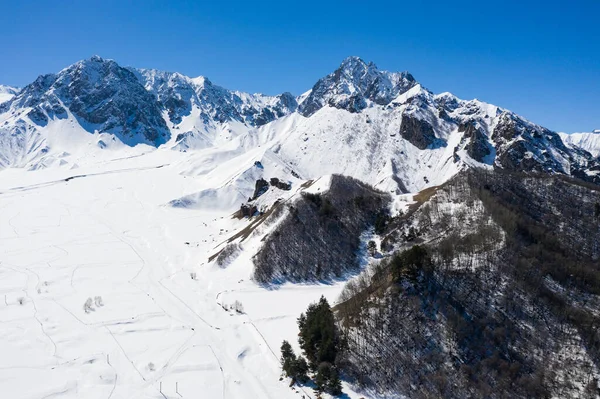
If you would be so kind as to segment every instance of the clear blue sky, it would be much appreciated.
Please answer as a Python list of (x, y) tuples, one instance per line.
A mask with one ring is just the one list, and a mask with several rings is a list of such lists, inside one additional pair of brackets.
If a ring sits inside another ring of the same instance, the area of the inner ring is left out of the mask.
[(97, 54), (125, 65), (176, 71), (192, 76), (204, 75), (216, 83), (231, 89), (272, 94), (288, 90), (297, 95), (308, 89), (321, 77), (333, 71), (346, 56), (357, 55), (387, 70), (408, 70), (426, 87), (436, 92), (450, 91), (462, 98), (477, 98), (508, 108), (552, 129), (566, 132), (600, 129), (600, 1), (450, 1), (311, 1), (142, 1), (113, 0), (95, 1), (19, 1), (1, 0), (0, 5), (0, 83), (23, 87), (42, 73), (55, 72), (76, 61)]

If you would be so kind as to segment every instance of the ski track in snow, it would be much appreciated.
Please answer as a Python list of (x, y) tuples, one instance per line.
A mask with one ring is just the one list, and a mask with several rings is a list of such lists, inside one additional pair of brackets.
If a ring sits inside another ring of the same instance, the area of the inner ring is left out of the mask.
[[(279, 347), (283, 339), (290, 341), (298, 352), (296, 317), (323, 294), (333, 303), (344, 284), (320, 285), (284, 285), (273, 290), (261, 288), (251, 281), (252, 267), (250, 256), (259, 244), (260, 237), (250, 237), (244, 241), (244, 252), (224, 270), (205, 261), (223, 242), (248, 225), (249, 221), (232, 219), (230, 210), (177, 209), (166, 205), (170, 200), (202, 188), (202, 184), (187, 178), (170, 162), (169, 155), (157, 162), (158, 155), (152, 155), (152, 160), (146, 162), (146, 157), (131, 157), (77, 175), (66, 175), (64, 170), (46, 170), (41, 174), (18, 170), (0, 171), (0, 294), (5, 295), (5, 304), (0, 307), (0, 392), (11, 398), (193, 398), (314, 398), (312, 390), (305, 387), (290, 388), (288, 379), (280, 380)], [(246, 314), (238, 314), (224, 308), (235, 300), (242, 302)], [(103, 306), (92, 305), (93, 310), (84, 311), (84, 301), (101, 295)], [(357, 394), (345, 383), (345, 390), (351, 399), (366, 396)], [(235, 178), (225, 172), (220, 184)]]

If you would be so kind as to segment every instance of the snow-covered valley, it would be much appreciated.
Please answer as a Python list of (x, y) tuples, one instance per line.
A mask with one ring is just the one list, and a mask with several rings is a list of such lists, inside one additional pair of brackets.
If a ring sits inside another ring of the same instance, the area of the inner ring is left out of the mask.
[[(224, 270), (206, 260), (229, 237), (249, 222), (232, 218), (229, 209), (180, 209), (166, 205), (171, 199), (202, 189), (202, 183), (178, 174), (176, 158), (180, 155), (169, 151), (157, 151), (152, 154), (78, 169), (75, 179), (73, 171), (47, 170), (33, 173), (20, 170), (5, 170), (0, 175), (0, 254), (1, 292), (4, 302), (0, 308), (2, 357), (0, 369), (0, 392), (19, 398), (160, 398), (160, 386), (166, 397), (187, 397), (228, 398), (288, 398), (311, 397), (313, 392), (296, 392), (280, 381), (279, 346), (282, 340), (295, 341), (297, 316), (322, 294), (335, 301), (342, 284), (320, 285), (285, 285), (275, 289), (262, 288), (251, 281), (252, 267), (249, 256), (241, 256)], [(258, 243), (260, 234), (243, 243), (249, 255)], [(243, 304), (244, 314), (223, 309), (237, 300)]]

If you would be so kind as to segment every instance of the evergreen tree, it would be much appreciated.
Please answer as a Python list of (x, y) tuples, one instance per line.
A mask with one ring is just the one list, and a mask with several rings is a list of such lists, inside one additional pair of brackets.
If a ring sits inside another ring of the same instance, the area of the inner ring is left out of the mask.
[(296, 356), (289, 342), (284, 340), (281, 346), (281, 362), (283, 370), (288, 377), (292, 378), (294, 382), (297, 381), (301, 383), (305, 383), (309, 381), (308, 374), (309, 367), (306, 361), (302, 356), (296, 357)]
[(329, 304), (323, 295), (318, 303), (311, 304), (308, 308), (306, 314), (301, 314), (298, 320), (299, 330), (300, 328), (299, 342), (313, 370), (315, 370), (321, 362), (335, 363), (338, 350), (338, 339), (334, 316)]
[(282, 368), (285, 373), (288, 377), (294, 378), (295, 372), (295, 365), (297, 361), (296, 356), (289, 342), (284, 340), (281, 346), (281, 360)]
[(301, 314), (298, 319), (299, 333), (299, 343), (306, 356), (308, 363), (301, 356), (295, 361), (296, 369), (295, 374), (300, 382), (302, 376), (308, 380), (306, 376), (309, 366), (314, 373), (315, 392), (318, 398), (325, 392), (335, 395), (341, 394), (341, 383), (335, 364), (336, 358), (342, 343), (338, 333), (333, 312), (326, 298), (322, 296), (318, 302), (310, 305), (305, 313)]
[(342, 387), (338, 372), (336, 368), (332, 368), (330, 376), (326, 388), (329, 393), (334, 396), (337, 396), (342, 394)]
[(295, 375), (296, 380), (301, 383), (307, 383), (309, 380), (308, 374), (309, 368), (307, 361), (301, 356), (299, 356), (296, 361), (294, 365), (294, 369)]
[(339, 375), (336, 369), (331, 363), (324, 362), (319, 365), (316, 372), (315, 377), (316, 392), (321, 393), (326, 392), (332, 395), (337, 396), (341, 394), (342, 392), (341, 382), (339, 378)]
[(384, 233), (386, 227), (390, 220), (390, 216), (388, 215), (386, 211), (382, 210), (376, 216), (374, 224), (374, 229), (376, 234), (380, 235)]
[(370, 256), (374, 256), (377, 250), (377, 246), (375, 242), (371, 240), (371, 241), (368, 242), (367, 249)]
[(327, 363), (321, 363), (317, 369), (314, 377), (315, 387), (315, 391), (319, 397), (323, 392), (325, 392), (328, 384), (329, 376), (329, 368)]
[(415, 282), (420, 273), (431, 273), (433, 269), (433, 263), (429, 254), (426, 248), (418, 244), (399, 254), (394, 256), (390, 262), (393, 277), (398, 282), (399, 282), (405, 279)]

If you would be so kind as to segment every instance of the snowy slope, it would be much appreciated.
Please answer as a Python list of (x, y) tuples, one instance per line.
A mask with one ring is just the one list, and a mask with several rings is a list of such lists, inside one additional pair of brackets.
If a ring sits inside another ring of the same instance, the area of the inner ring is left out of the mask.
[(66, 109), (61, 118), (49, 119), (47, 123), (42, 130), (27, 117), (23, 117), (21, 113), (12, 114), (8, 112), (0, 115), (0, 126), (7, 126), (0, 128), (0, 168), (15, 166), (24, 168), (28, 170), (36, 170), (51, 167), (59, 167), (65, 169), (75, 169), (81, 164), (99, 162), (141, 154), (153, 150), (152, 146), (142, 144), (132, 147), (122, 142), (117, 136), (112, 134), (95, 132), (91, 133), (82, 127), (76, 116)]
[(589, 152), (596, 157), (600, 157), (600, 132), (591, 132), (587, 133), (586, 132), (582, 133), (573, 133), (569, 134), (563, 133), (559, 133), (562, 139), (567, 145), (577, 147)]
[(18, 94), (19, 90), (18, 88), (10, 87), (11, 86), (0, 85), (0, 103), (3, 103), (8, 101), (13, 98), (16, 94)]

